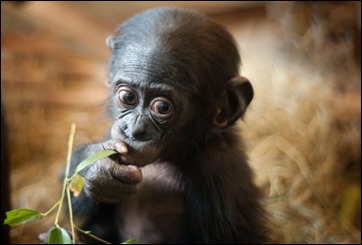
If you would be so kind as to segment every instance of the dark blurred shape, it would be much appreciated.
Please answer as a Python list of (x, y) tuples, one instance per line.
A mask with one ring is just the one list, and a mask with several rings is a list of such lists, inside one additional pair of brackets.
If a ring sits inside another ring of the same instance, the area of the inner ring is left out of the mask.
[(21, 8), (25, 6), (29, 1), (2, 1), (2, 4), (6, 4), (13, 7), (17, 8)]
[[(5, 122), (5, 117), (2, 105), (1, 103), (1, 220), (4, 220), (6, 217), (5, 213), (10, 210), (10, 197), (9, 192), (10, 188), (9, 177), (9, 166), (8, 155), (7, 128)], [(9, 230), (10, 230), (8, 225), (1, 225), (1, 244), (9, 244)]]

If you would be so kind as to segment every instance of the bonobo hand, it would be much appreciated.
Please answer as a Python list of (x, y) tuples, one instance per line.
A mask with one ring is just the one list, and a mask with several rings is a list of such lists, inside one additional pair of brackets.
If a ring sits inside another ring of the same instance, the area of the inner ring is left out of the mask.
[[(117, 161), (118, 157), (110, 158), (112, 157), (107, 157), (96, 162), (86, 169), (84, 174), (85, 180), (84, 189), (86, 194), (91, 198), (97, 201), (109, 203), (115, 203), (119, 202), (123, 194), (130, 194), (135, 193), (137, 185), (142, 179), (142, 172), (138, 167), (131, 165), (123, 165)], [(117, 141), (112, 139), (102, 143), (96, 147), (105, 150), (114, 150), (121, 154), (127, 154), (128, 150), (126, 145), (122, 141)]]

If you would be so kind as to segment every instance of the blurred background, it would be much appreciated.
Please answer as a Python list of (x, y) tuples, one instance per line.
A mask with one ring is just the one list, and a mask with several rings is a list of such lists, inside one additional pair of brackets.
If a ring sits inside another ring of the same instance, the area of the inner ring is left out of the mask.
[[(116, 2), (105, 1), (87, 2), (51, 2), (1, 1), (1, 98), (2, 102), (1, 201), (2, 219), (5, 211), (17, 208), (26, 208), (45, 212), (59, 199), (61, 190), (60, 175), (65, 163), (70, 125), (74, 121), (77, 125), (75, 145), (99, 140), (104, 134), (109, 123), (104, 113), (103, 105), (107, 94), (107, 64), (110, 53), (105, 44), (106, 37), (112, 34), (118, 25), (127, 18), (141, 11), (157, 6), (177, 6), (204, 13), (223, 25), (233, 34), (239, 46), (243, 62), (241, 74), (251, 80), (255, 90), (255, 97), (243, 120), (239, 123), (256, 180), (265, 193), (265, 206), (269, 210), (274, 243), (361, 243), (361, 41), (361, 2), (348, 1), (332, 2), (280, 2), (248, 1), (184, 2), (180, 1)], [(50, 217), (40, 221), (35, 221), (10, 229), (11, 243), (38, 243), (38, 234), (45, 232), (52, 226), (54, 219)], [(3, 231), (8, 227), (2, 226), (2, 243), (7, 241)]]

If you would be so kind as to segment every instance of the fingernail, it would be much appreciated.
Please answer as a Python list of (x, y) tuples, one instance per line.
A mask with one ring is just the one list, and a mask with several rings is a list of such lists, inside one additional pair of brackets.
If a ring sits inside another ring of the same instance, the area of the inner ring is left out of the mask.
[(119, 153), (124, 154), (128, 153), (128, 149), (126, 145), (124, 143), (118, 142), (114, 144), (115, 148)]
[(122, 143), (120, 149), (121, 147), (121, 153), (125, 154), (128, 153), (128, 148), (123, 144)]

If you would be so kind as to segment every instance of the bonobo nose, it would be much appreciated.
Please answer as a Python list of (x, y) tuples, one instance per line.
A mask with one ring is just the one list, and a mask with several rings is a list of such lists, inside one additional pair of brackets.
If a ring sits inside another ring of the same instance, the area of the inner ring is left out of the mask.
[(130, 120), (128, 123), (123, 129), (128, 138), (129, 138), (136, 141), (147, 141), (152, 139), (152, 124), (148, 117), (147, 116), (139, 115), (134, 120)]
[(137, 130), (133, 130), (133, 132), (131, 134), (131, 139), (133, 139), (137, 141), (145, 141), (150, 140), (150, 138), (147, 133), (146, 130), (142, 129), (135, 129)]

